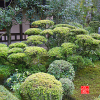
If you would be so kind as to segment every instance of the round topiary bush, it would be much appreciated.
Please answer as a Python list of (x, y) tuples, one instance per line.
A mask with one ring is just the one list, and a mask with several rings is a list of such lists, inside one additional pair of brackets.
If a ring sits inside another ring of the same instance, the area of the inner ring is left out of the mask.
[(31, 47), (26, 47), (24, 52), (29, 56), (35, 57), (38, 56), (42, 56), (40, 55), (44, 56), (42, 55), (47, 55), (47, 53), (46, 49), (45, 49), (41, 47), (38, 47), (35, 46)]
[(84, 28), (82, 27), (84, 26), (79, 23), (73, 22), (69, 22), (69, 26), (70, 25), (74, 26), (78, 28)]
[(79, 69), (84, 67), (84, 58), (83, 60), (82, 56), (75, 55), (77, 56), (69, 56), (67, 60), (69, 62), (73, 65), (75, 72), (78, 68)]
[(73, 68), (72, 64), (64, 60), (56, 60), (54, 61), (50, 64), (48, 69), (48, 73), (55, 76), (56, 79), (65, 78), (69, 78), (70, 80), (74, 80), (75, 74), (74, 68)]
[(92, 38), (99, 40), (100, 40), (100, 34), (96, 33), (92, 33), (89, 35), (93, 37)]
[(23, 51), (23, 49), (21, 48), (13, 48), (8, 51), (9, 54), (14, 53), (22, 53)]
[(75, 89), (73, 82), (67, 78), (61, 78), (59, 81), (62, 83), (63, 91), (64, 89), (63, 94), (65, 95), (69, 95), (73, 94), (73, 90)]
[(60, 47), (55, 47), (51, 49), (48, 51), (48, 56), (50, 57), (63, 58), (62, 52), (62, 48)]
[(21, 43), (18, 42), (14, 43), (13, 43), (9, 45), (10, 50), (12, 48), (18, 47), (19, 48), (25, 48), (27, 45), (25, 43)]
[(34, 35), (27, 37), (27, 41), (25, 42), (29, 45), (35, 44), (33, 45), (37, 46), (38, 44), (42, 44), (47, 42), (47, 39), (43, 36), (37, 35)]
[(42, 30), (38, 28), (29, 28), (31, 29), (27, 29), (25, 32), (25, 34), (30, 35), (39, 35)]
[(0, 43), (0, 47), (7, 47), (7, 45), (2, 43)]
[(4, 86), (0, 85), (0, 100), (20, 100), (16, 97), (5, 88)]
[(46, 28), (46, 25), (48, 25), (48, 28), (53, 25), (54, 25), (54, 22), (50, 20), (36, 20), (38, 21), (34, 21), (32, 24), (32, 26), (35, 26), (33, 27), (37, 26), (42, 28)]
[(25, 80), (21, 85), (20, 90), (21, 96), (22, 96), (24, 100), (62, 100), (62, 95), (63, 91), (61, 82), (55, 79), (55, 77), (46, 73), (38, 72), (40, 73), (33, 74), (26, 78)]

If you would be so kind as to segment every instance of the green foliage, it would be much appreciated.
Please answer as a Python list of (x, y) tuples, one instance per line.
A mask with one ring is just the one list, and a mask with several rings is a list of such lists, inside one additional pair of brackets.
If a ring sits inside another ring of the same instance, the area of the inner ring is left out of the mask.
[(11, 74), (11, 67), (6, 65), (0, 65), (0, 80), (5, 79)]
[(18, 47), (19, 48), (25, 48), (27, 45), (25, 43), (21, 43), (18, 42), (14, 43), (13, 43), (9, 45), (10, 50), (12, 48)]
[(46, 28), (46, 26), (47, 24), (49, 28), (50, 26), (54, 25), (54, 22), (50, 20), (36, 20), (38, 21), (34, 21), (32, 24), (32, 26), (37, 26), (42, 28)]
[(99, 40), (100, 40), (100, 34), (96, 33), (92, 33), (89, 35), (93, 37), (92, 38)]
[(89, 32), (84, 29), (80, 28), (76, 29), (72, 29), (71, 32), (76, 35), (84, 34), (88, 34)]
[(58, 80), (62, 83), (63, 91), (64, 89), (63, 94), (65, 95), (69, 95), (73, 94), (73, 90), (75, 89), (73, 82), (67, 78), (60, 78), (60, 80)]
[(24, 52), (29, 56), (34, 57), (38, 56), (42, 56), (47, 55), (47, 53), (46, 49), (45, 49), (41, 47), (38, 47), (34, 46), (32, 47), (26, 47)]
[(52, 29), (53, 29), (57, 27), (67, 27), (71, 29), (76, 29), (76, 27), (71, 25), (65, 24), (57, 24), (53, 26)]
[(98, 21), (91, 21), (89, 24), (89, 25), (94, 31), (94, 33), (97, 33), (98, 31), (99, 26), (100, 28), (100, 22)]
[(51, 73), (49, 74), (56, 76), (54, 77), (58, 79), (63, 78), (69, 78), (70, 80), (74, 80), (75, 74), (74, 68), (73, 68), (72, 64), (64, 60), (56, 60), (54, 61), (50, 64), (48, 69), (48, 73)]
[(31, 29), (27, 29), (25, 32), (25, 34), (30, 35), (39, 35), (42, 30), (38, 28), (29, 28)]
[(79, 23), (74, 22), (70, 22), (69, 24), (78, 28), (84, 28), (82, 27), (84, 26)]
[(38, 44), (42, 44), (47, 42), (47, 39), (43, 36), (37, 35), (34, 35), (27, 37), (27, 41), (25, 42), (29, 45), (35, 44), (33, 45), (37, 46)]
[(39, 34), (44, 35), (50, 34), (48, 35), (53, 35), (53, 31), (51, 29), (48, 29), (44, 30)]
[(0, 43), (0, 47), (7, 47), (7, 45), (2, 43)]
[(79, 47), (73, 43), (64, 43), (61, 45), (63, 54), (65, 57), (69, 57), (68, 56), (73, 54), (76, 53), (76, 49)]
[(13, 53), (9, 55), (8, 58), (9, 62), (14, 63), (12, 64), (17, 64), (17, 65), (23, 62), (24, 62), (24, 57), (25, 59), (26, 55), (25, 53)]
[(4, 86), (0, 85), (0, 100), (20, 100), (16, 97), (5, 88)]
[(75, 55), (77, 56), (69, 56), (67, 60), (69, 62), (73, 65), (75, 72), (78, 68), (79, 69), (84, 67), (84, 58), (83, 60), (82, 56)]
[(48, 51), (48, 56), (51, 57), (59, 58), (63, 58), (62, 52), (62, 48), (60, 47), (55, 47), (51, 49)]
[(14, 53), (22, 53), (23, 51), (23, 49), (21, 48), (13, 48), (8, 51), (9, 54)]
[(79, 53), (84, 56), (88, 56), (91, 50), (95, 50), (99, 47), (100, 41), (100, 40), (96, 40), (91, 37), (92, 36), (86, 35), (77, 35), (77, 40), (74, 42), (79, 45), (79, 50), (80, 48)]
[(94, 33), (95, 32), (93, 28), (89, 26), (84, 28), (84, 29), (88, 31), (90, 33)]
[(55, 79), (55, 77), (46, 73), (40, 73), (42, 72), (34, 74), (33, 74), (26, 78), (25, 80), (21, 85), (20, 91), (22, 96), (24, 100), (31, 100), (29, 99), (34, 100), (40, 100), (38, 99), (43, 100), (62, 100), (62, 95), (63, 89), (62, 91), (62, 86), (61, 82)]

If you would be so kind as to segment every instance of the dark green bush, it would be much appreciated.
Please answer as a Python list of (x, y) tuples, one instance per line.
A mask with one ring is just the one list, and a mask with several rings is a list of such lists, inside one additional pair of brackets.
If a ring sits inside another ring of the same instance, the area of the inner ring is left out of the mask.
[(94, 33), (97, 33), (98, 31), (99, 26), (100, 28), (100, 22), (98, 21), (91, 21), (89, 24), (89, 25), (94, 31)]
[(25, 34), (30, 35), (39, 35), (42, 30), (38, 28), (29, 28), (31, 29), (27, 29), (25, 32)]
[(4, 86), (0, 85), (0, 100), (20, 100), (16, 97), (5, 88)]
[(73, 90), (75, 89), (73, 82), (70, 80), (68, 79), (70, 78), (61, 78), (59, 81), (62, 83), (63, 91), (64, 89), (63, 94), (65, 95), (69, 95), (73, 94)]
[(27, 41), (25, 42), (29, 45), (35, 44), (33, 45), (37, 46), (39, 44), (43, 44), (47, 42), (47, 39), (43, 36), (37, 35), (34, 35), (27, 37)]
[(62, 52), (62, 48), (60, 47), (55, 47), (51, 49), (48, 51), (48, 56), (51, 57), (59, 58), (63, 58)]
[(46, 73), (40, 73), (42, 72), (34, 74), (33, 74), (26, 78), (25, 80), (21, 85), (20, 92), (24, 100), (62, 100), (62, 95), (63, 91), (61, 82), (55, 79), (55, 77)]
[(88, 31), (90, 34), (95, 32), (95, 31), (92, 27), (88, 26), (88, 27), (83, 28)]
[(11, 67), (6, 65), (0, 65), (0, 80), (6, 79), (11, 73)]
[(13, 48), (8, 51), (9, 54), (14, 53), (22, 53), (23, 51), (23, 49), (21, 48)]
[(75, 72), (78, 68), (79, 69), (84, 67), (84, 58), (83, 60), (82, 56), (75, 55), (77, 56), (69, 56), (67, 60), (69, 62), (73, 65)]
[(79, 28), (83, 28), (83, 26), (79, 23), (73, 22), (71, 22), (68, 24), (76, 27)]
[(53, 25), (54, 25), (54, 22), (50, 20), (36, 20), (38, 21), (34, 21), (32, 24), (32, 26), (36, 27), (37, 26), (42, 28), (46, 28), (46, 24), (48, 27), (48, 28)]
[(17, 42), (15, 43), (13, 43), (9, 45), (10, 50), (12, 48), (18, 47), (19, 48), (25, 48), (27, 45), (26, 44), (21, 42), (22, 43)]
[(56, 79), (65, 78), (69, 78), (70, 80), (74, 80), (75, 74), (74, 68), (73, 68), (72, 64), (64, 60), (56, 60), (54, 61), (50, 64), (48, 69), (48, 73), (55, 76)]
[(2, 43), (0, 43), (0, 47), (7, 47), (7, 45)]

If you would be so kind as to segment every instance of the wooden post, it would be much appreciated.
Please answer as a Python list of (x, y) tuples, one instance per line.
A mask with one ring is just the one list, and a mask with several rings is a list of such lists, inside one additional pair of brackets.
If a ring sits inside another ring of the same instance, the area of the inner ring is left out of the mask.
[(24, 40), (21, 38), (23, 37), (22, 34), (22, 24), (20, 24), (20, 41)]

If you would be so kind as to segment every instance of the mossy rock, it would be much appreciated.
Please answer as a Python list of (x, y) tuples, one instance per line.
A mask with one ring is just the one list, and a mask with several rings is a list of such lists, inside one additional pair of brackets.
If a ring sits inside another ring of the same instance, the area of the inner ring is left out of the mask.
[(13, 43), (9, 45), (10, 50), (12, 48), (17, 48), (15, 47), (21, 48), (25, 48), (27, 45), (25, 43), (21, 43), (18, 42), (14, 43)]
[(42, 28), (46, 28), (46, 26), (47, 24), (49, 28), (50, 26), (54, 25), (54, 22), (50, 20), (36, 20), (38, 21), (34, 21), (32, 24), (32, 26), (35, 26), (33, 27), (37, 26)]
[(7, 47), (7, 45), (2, 43), (0, 43), (0, 47)]
[(24, 100), (62, 100), (62, 95), (63, 91), (61, 82), (55, 79), (55, 77), (49, 74), (40, 72), (39, 73), (33, 74), (26, 78), (25, 80), (21, 85), (20, 90), (21, 96), (22, 96)]
[(0, 85), (0, 100), (20, 100), (16, 97), (4, 87), (5, 86)]
[(25, 32), (26, 35), (39, 35), (42, 30), (38, 28), (29, 28), (31, 29), (27, 29)]

